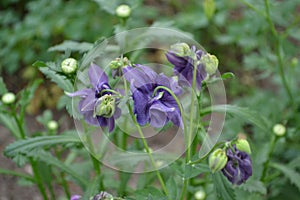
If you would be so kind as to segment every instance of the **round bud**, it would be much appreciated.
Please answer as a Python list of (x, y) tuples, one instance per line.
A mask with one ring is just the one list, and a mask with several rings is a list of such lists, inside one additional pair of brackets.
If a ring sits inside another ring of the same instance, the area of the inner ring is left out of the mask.
[(125, 18), (129, 17), (131, 13), (131, 8), (127, 5), (123, 4), (123, 5), (118, 6), (115, 12), (116, 12), (116, 14), (118, 17)]
[(222, 149), (218, 148), (219, 149), (214, 150), (211, 154), (209, 158), (209, 166), (213, 173), (219, 171), (224, 168), (228, 160), (226, 153), (226, 151)]
[(191, 52), (189, 45), (185, 43), (177, 43), (173, 45), (172, 44), (170, 48), (171, 52), (178, 56), (182, 57), (186, 56), (190, 56)]
[(120, 69), (118, 68), (122, 67), (122, 63), (120, 61), (114, 60), (110, 62), (109, 67), (112, 69)]
[(62, 70), (65, 74), (69, 74), (73, 73), (77, 70), (78, 64), (77, 60), (76, 60), (73, 58), (68, 58), (64, 60), (63, 60), (61, 64), (61, 68)]
[(247, 140), (243, 139), (239, 139), (234, 143), (236, 144), (236, 148), (240, 151), (244, 152), (250, 155), (251, 153), (251, 149), (249, 144)]
[(16, 98), (15, 94), (10, 92), (9, 93), (5, 93), (2, 97), (2, 102), (5, 104), (11, 104), (15, 102)]
[(211, 75), (215, 73), (218, 68), (219, 61), (218, 60), (216, 56), (215, 55), (207, 54), (209, 53), (205, 54), (201, 57), (200, 62), (204, 64), (205, 70), (209, 75)]
[(195, 199), (198, 200), (204, 200), (206, 196), (206, 194), (204, 190), (201, 190), (197, 191), (194, 195)]
[(52, 120), (47, 123), (47, 128), (50, 130), (54, 131), (58, 129), (58, 123), (56, 121)]
[(292, 57), (291, 63), (292, 67), (294, 67), (298, 65), (298, 59), (294, 57), (293, 59)]
[(282, 124), (276, 124), (275, 126), (274, 124), (273, 131), (275, 134), (275, 135), (280, 136), (281, 136), (285, 135), (286, 131), (285, 125), (284, 127)]

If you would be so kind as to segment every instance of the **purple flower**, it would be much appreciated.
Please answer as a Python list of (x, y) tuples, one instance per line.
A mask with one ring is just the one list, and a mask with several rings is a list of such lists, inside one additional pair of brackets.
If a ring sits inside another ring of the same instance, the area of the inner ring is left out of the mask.
[(81, 196), (79, 195), (72, 195), (70, 199), (71, 200), (80, 200), (81, 198)]
[(175, 125), (179, 126), (182, 124), (181, 119), (180, 111), (177, 104), (175, 100), (168, 92), (163, 89), (158, 89), (156, 93), (154, 93), (155, 88), (159, 86), (164, 86), (172, 90), (176, 96), (181, 93), (181, 89), (178, 85), (178, 83), (174, 78), (169, 78), (162, 74), (158, 74), (151, 69), (145, 66), (140, 65), (136, 65), (136, 67), (134, 68), (130, 66), (123, 68), (123, 73), (125, 78), (130, 82), (130, 86), (134, 103), (134, 114), (136, 115), (137, 121), (142, 127), (148, 123), (152, 126), (158, 128), (164, 126), (168, 121), (172, 121)]
[(252, 174), (252, 163), (250, 157), (247, 153), (237, 150), (236, 146), (234, 144), (235, 153), (229, 148), (227, 151), (228, 161), (226, 165), (222, 170), (223, 173), (232, 184), (236, 184), (239, 185), (245, 182)]
[(88, 88), (77, 91), (73, 93), (66, 94), (71, 97), (78, 96), (82, 97), (80, 102), (78, 106), (79, 112), (83, 115), (86, 122), (91, 125), (99, 126), (104, 127), (108, 127), (109, 132), (113, 131), (115, 123), (114, 119), (119, 117), (121, 112), (119, 108), (115, 104), (115, 99), (109, 91), (103, 91), (106, 89), (111, 89), (108, 83), (108, 78), (104, 71), (98, 66), (92, 63), (88, 71), (89, 78), (92, 88)]
[[(170, 63), (174, 64), (174, 74), (178, 76), (179, 78), (179, 84), (185, 86), (192, 86), (193, 79), (194, 65), (194, 61), (192, 57), (190, 56), (180, 56), (171, 50), (166, 53), (166, 56)], [(207, 74), (203, 65), (198, 63), (197, 67), (196, 80), (196, 86), (199, 90), (201, 87), (202, 81), (206, 78)], [(192, 46), (190, 49), (192, 53), (190, 54), (194, 54), (196, 56), (196, 60), (198, 61), (202, 58), (201, 57), (206, 53), (201, 50), (197, 50), (195, 46)]]

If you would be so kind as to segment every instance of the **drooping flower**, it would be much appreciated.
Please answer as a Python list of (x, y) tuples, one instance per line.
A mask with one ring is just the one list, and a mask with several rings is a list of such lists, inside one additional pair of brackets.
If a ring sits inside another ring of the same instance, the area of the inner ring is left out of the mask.
[(78, 106), (79, 112), (83, 115), (86, 122), (91, 125), (99, 126), (104, 127), (108, 127), (109, 132), (113, 131), (115, 124), (115, 118), (119, 118), (121, 110), (116, 106), (116, 100), (110, 91), (104, 91), (112, 89), (108, 83), (108, 78), (104, 71), (98, 66), (92, 63), (89, 69), (88, 73), (90, 81), (92, 88), (88, 88), (80, 90), (73, 93), (67, 93), (67, 95), (71, 97), (80, 96), (81, 100)]
[[(194, 65), (197, 65), (196, 82), (196, 86), (198, 89), (201, 88), (202, 82), (207, 76), (207, 73), (204, 66), (201, 62), (198, 62), (204, 54), (207, 54), (205, 52), (201, 50), (197, 50), (195, 46), (191, 47), (189, 53), (191, 55), (183, 54), (182, 55), (177, 53), (178, 49), (177, 45), (175, 49), (173, 51), (171, 46), (171, 50), (166, 53), (166, 58), (167, 56), (168, 61), (174, 65), (174, 74), (178, 76), (179, 78), (179, 84), (185, 86), (192, 86), (193, 79)], [(183, 51), (187, 53), (187, 50)], [(186, 45), (183, 46), (186, 47)], [(181, 43), (184, 44), (186, 43)]]
[(130, 66), (123, 68), (123, 72), (124, 76), (130, 83), (130, 87), (132, 95), (134, 102), (134, 114), (136, 115), (137, 121), (142, 127), (148, 123), (152, 126), (158, 128), (164, 126), (168, 121), (172, 121), (175, 125), (179, 126), (182, 124), (181, 120), (181, 116), (179, 108), (174, 98), (167, 91), (163, 89), (159, 89), (154, 93), (156, 87), (160, 86), (164, 86), (172, 90), (175, 95), (179, 95), (181, 93), (181, 89), (178, 85), (178, 81), (173, 78), (169, 78), (162, 74), (158, 74), (148, 67), (140, 65), (136, 65), (136, 67), (134, 68)]
[(245, 182), (252, 174), (252, 162), (249, 155), (245, 152), (239, 151), (234, 144), (233, 149), (234, 147), (234, 152), (229, 148), (227, 149), (227, 153), (228, 161), (226, 165), (222, 170), (222, 172), (232, 184), (239, 185)]

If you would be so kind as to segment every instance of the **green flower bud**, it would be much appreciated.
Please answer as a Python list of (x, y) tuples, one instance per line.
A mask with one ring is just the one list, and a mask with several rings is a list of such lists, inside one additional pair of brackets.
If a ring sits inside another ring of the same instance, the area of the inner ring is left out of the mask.
[(186, 56), (190, 56), (191, 52), (189, 45), (185, 43), (177, 43), (173, 45), (172, 44), (170, 48), (171, 52), (178, 56), (182, 57)]
[(112, 96), (107, 94), (101, 97), (97, 100), (96, 105), (94, 111), (94, 117), (98, 116), (102, 116), (106, 118), (108, 118), (112, 117), (115, 111), (115, 98)]
[(282, 124), (276, 124), (275, 126), (274, 124), (273, 131), (275, 134), (275, 135), (280, 136), (281, 136), (285, 135), (286, 131), (285, 125), (284, 127)]
[(214, 55), (208, 54), (208, 53), (204, 55), (203, 55), (200, 60), (201, 63), (203, 63), (205, 68), (206, 72), (210, 75), (214, 74), (218, 68), (219, 61), (218, 60), (216, 56)]
[(15, 102), (16, 98), (15, 94), (10, 92), (5, 94), (2, 96), (2, 101), (3, 103), (9, 105), (7, 104), (11, 104)]
[(240, 151), (244, 152), (250, 155), (251, 153), (251, 149), (249, 144), (247, 140), (243, 139), (239, 139), (234, 143), (236, 144), (236, 148)]
[(62, 61), (64, 62), (61, 63), (61, 67), (62, 71), (66, 74), (70, 74), (75, 72), (77, 70), (78, 64), (77, 60), (76, 60), (73, 58), (68, 58)]
[(131, 8), (127, 5), (123, 4), (123, 5), (118, 6), (115, 12), (116, 12), (116, 14), (118, 17), (125, 18), (129, 17), (131, 13)]
[(131, 65), (131, 64), (127, 57), (123, 57), (125, 58), (117, 58), (114, 60), (110, 62), (109, 67), (112, 69), (118, 69), (125, 66)]
[(194, 195), (195, 199), (198, 200), (204, 200), (206, 196), (206, 194), (204, 190), (198, 190)]
[(213, 173), (218, 171), (224, 168), (228, 160), (226, 153), (226, 151), (222, 149), (218, 148), (210, 155), (209, 160), (209, 166)]
[(52, 120), (47, 123), (47, 127), (48, 129), (53, 131), (57, 130), (58, 126), (58, 123), (56, 121)]
[(294, 57), (293, 59), (292, 57), (291, 63), (292, 67), (294, 67), (298, 65), (298, 59)]

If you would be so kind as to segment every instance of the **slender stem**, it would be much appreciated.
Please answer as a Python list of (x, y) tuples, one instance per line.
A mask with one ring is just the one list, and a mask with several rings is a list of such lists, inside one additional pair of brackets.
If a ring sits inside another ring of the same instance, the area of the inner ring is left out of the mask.
[(279, 71), (281, 79), (282, 82), (285, 89), (290, 100), (291, 105), (294, 106), (294, 101), (292, 93), (286, 79), (284, 72), (284, 66), (282, 54), (281, 49), (282, 49), (279, 36), (274, 24), (270, 16), (269, 6), (269, 2), (268, 0), (264, 0), (265, 4), (265, 6), (266, 18), (268, 22), (272, 33), (276, 41), (275, 42), (275, 49), (278, 63), (279, 67)]
[(61, 177), (61, 183), (63, 187), (63, 189), (68, 199), (69, 199), (71, 195), (70, 194), (69, 188), (67, 182), (65, 178), (65, 173), (63, 172), (60, 173)]
[[(136, 127), (141, 138), (145, 149), (150, 159), (151, 165), (154, 167), (156, 175), (166, 196), (168, 196), (168, 192), (165, 184), (161, 175), (156, 166), (155, 160), (154, 159), (152, 155), (152, 152), (148, 145), (143, 133), (140, 126), (139, 125), (133, 112), (131, 107), (129, 103), (127, 103), (128, 108), (133, 121)], [(169, 197), (168, 198), (169, 200)]]
[[(35, 179), (36, 182), (41, 194), (42, 195), (44, 200), (48, 200), (48, 199), (45, 188), (42, 182), (38, 169), (36, 161), (35, 162), (33, 158), (29, 158), (29, 161), (31, 165)], [(13, 117), (15, 120), (19, 129), (20, 133), (21, 139), (25, 139), (26, 137), (26, 135), (24, 129), (22, 125), (23, 124), (22, 121), (24, 120), (20, 120), (16, 114), (16, 112), (13, 112)]]
[(273, 150), (274, 152), (275, 145), (279, 137), (275, 135), (272, 136), (274, 137), (272, 137), (268, 153), (268, 156), (266, 162), (264, 164), (263, 173), (262, 171), (261, 181), (264, 181), (262, 182), (266, 181), (267, 169), (268, 171), (269, 164), (272, 156)]
[[(186, 146), (187, 150), (186, 159), (186, 164), (189, 164), (191, 156), (191, 148), (190, 150), (191, 137), (193, 133), (193, 125), (194, 111), (193, 107), (194, 105), (195, 91), (196, 87), (197, 63), (196, 55), (193, 55), (193, 67), (194, 65), (193, 74), (192, 88), (191, 101), (190, 114), (189, 118), (190, 126), (189, 132), (187, 135)], [(189, 179), (184, 178), (183, 183), (183, 188), (181, 193), (180, 200), (184, 200), (187, 189), (187, 187), (189, 183)]]

